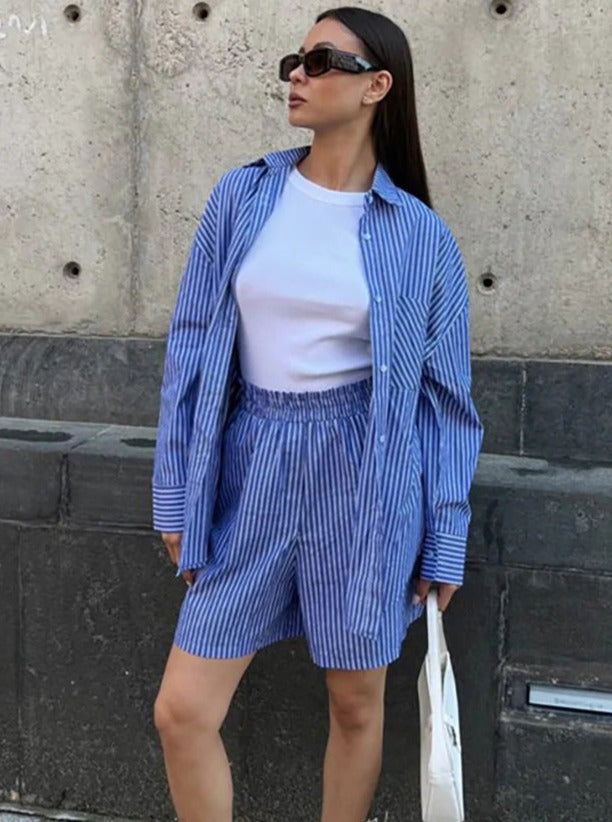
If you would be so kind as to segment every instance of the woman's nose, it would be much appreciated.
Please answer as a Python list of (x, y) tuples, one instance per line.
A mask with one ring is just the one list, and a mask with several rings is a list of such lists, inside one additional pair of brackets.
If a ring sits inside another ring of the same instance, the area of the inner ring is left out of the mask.
[(298, 80), (300, 82), (304, 82), (306, 75), (304, 69), (303, 62), (294, 68), (290, 73), (289, 76), (290, 81)]

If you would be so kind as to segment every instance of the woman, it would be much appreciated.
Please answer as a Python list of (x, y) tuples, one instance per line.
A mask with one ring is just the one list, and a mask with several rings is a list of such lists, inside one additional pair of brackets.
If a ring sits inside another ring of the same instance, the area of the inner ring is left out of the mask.
[(238, 683), (258, 649), (287, 637), (305, 636), (313, 663), (325, 668), (330, 708), (330, 734), (323, 767), (322, 822), (364, 822), (371, 804), (381, 767), (384, 687), (388, 663), (398, 658), (409, 624), (420, 616), (431, 581), (436, 581), (442, 611), (462, 582), (470, 508), (467, 498), (484, 432), (470, 395), (468, 290), (461, 255), (450, 230), (431, 207), (418, 135), (410, 51), (404, 33), (386, 17), (360, 9), (344, 8), (321, 13), (299, 52), (281, 60), (281, 79), (289, 82), (289, 123), (313, 130), (312, 145), (273, 153), (224, 174), (213, 190), (196, 233), (169, 330), (153, 477), (154, 524), (187, 586), (155, 710), (172, 796), (180, 822), (231, 820), (233, 782), (219, 731)]

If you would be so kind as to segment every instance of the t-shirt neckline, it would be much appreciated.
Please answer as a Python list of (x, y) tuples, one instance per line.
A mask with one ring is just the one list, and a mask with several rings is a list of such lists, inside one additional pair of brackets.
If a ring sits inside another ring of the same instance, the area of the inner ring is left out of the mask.
[(289, 175), (289, 181), (303, 193), (315, 199), (338, 205), (344, 205), (351, 206), (362, 205), (367, 192), (358, 192), (340, 191), (328, 188), (315, 183), (304, 176), (295, 165)]

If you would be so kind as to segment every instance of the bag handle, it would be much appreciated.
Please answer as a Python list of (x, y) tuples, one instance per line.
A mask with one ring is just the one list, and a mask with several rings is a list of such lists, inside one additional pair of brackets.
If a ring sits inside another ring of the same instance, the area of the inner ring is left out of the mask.
[(427, 626), (427, 636), (428, 646), (426, 658), (426, 672), (429, 685), (432, 708), (431, 715), (433, 737), (440, 739), (444, 732), (442, 685), (442, 666), (447, 649), (443, 628), (442, 613), (438, 608), (438, 597), (436, 589), (429, 589), (426, 602)]

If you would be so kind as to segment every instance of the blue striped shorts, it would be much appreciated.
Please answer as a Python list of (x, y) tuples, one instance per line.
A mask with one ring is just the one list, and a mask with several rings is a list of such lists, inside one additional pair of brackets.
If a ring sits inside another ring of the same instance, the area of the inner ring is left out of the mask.
[(242, 656), (283, 639), (305, 636), (312, 662), (324, 668), (365, 669), (381, 666), (398, 658), (408, 625), (407, 612), (401, 601), (391, 601), (385, 607), (379, 636), (375, 641), (349, 632), (344, 625), (344, 601), (349, 565), (350, 539), (355, 517), (355, 495), (372, 396), (372, 377), (324, 390), (299, 393), (263, 389), (239, 378), (239, 397), (224, 427), (216, 504), (209, 536), (207, 565), (196, 570), (193, 585), (186, 590), (177, 622), (174, 641), (183, 650), (202, 657), (227, 658)]

